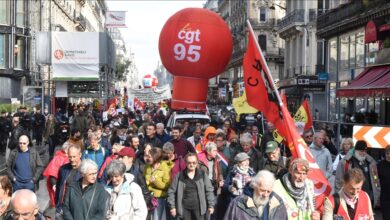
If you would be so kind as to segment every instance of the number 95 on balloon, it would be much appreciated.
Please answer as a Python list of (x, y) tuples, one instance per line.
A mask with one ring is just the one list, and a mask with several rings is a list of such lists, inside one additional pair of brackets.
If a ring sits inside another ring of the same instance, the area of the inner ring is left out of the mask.
[(196, 45), (196, 43), (200, 43), (200, 37), (201, 33), (199, 29), (198, 29), (194, 31), (188, 30), (183, 30), (179, 31), (177, 37), (179, 42), (175, 44), (174, 43), (173, 49), (175, 57), (176, 60), (181, 61), (186, 60), (193, 63), (198, 62), (201, 57), (201, 47), (200, 45)]

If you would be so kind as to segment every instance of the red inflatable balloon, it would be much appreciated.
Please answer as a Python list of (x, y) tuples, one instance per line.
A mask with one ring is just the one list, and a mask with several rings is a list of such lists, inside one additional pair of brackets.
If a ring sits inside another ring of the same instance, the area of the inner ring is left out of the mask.
[(193, 111), (203, 111), (207, 108), (205, 103), (207, 95), (208, 79), (216, 76), (224, 71), (230, 59), (232, 52), (232, 39), (230, 31), (224, 20), (217, 14), (207, 9), (197, 8), (188, 8), (180, 11), (170, 17), (164, 26), (160, 34), (159, 43), (159, 47), (160, 57), (165, 68), (175, 76), (174, 81), (172, 103), (171, 107), (174, 109), (185, 109)]

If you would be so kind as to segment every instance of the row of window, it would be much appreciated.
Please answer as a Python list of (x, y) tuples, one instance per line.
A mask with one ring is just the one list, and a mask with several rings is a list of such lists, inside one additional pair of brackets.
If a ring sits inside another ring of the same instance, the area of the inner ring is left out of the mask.
[(10, 13), (15, 6), (16, 17), (15, 15), (15, 22), (16, 26), (20, 27), (24, 27), (26, 24), (26, 17), (25, 19), (26, 11), (26, 5), (27, 1), (25, 0), (12, 0), (14, 1), (6, 0), (0, 0), (0, 24), (6, 25), (10, 25), (11, 23), (11, 15), (14, 13)]
[(10, 47), (11, 42), (10, 39), (11, 39), (9, 34), (0, 34), (0, 68), (3, 69), (10, 68), (11, 64), (10, 63), (9, 55), (11, 51), (13, 54), (13, 59), (14, 63), (13, 68), (20, 69), (24, 69), (25, 65), (25, 49), (26, 51), (25, 44), (26, 37), (15, 36), (15, 44), (13, 50), (11, 50), (11, 45)]
[(356, 77), (355, 72), (358, 73), (357, 69), (363, 69), (366, 64), (371, 64), (375, 62), (375, 54), (379, 48), (378, 43), (368, 44), (364, 44), (364, 30), (362, 27), (361, 29), (347, 33), (331, 39), (328, 42), (329, 53), (328, 62), (328, 72), (331, 74), (336, 74), (338, 69), (339, 77), (339, 81), (346, 80), (350, 80), (354, 77)]

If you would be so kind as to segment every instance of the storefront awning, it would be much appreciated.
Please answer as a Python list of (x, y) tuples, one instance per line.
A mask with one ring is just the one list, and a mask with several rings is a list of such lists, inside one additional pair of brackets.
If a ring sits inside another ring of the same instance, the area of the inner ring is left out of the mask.
[(377, 96), (386, 97), (390, 97), (390, 65), (386, 65), (382, 66), (370, 67), (366, 69), (356, 78), (347, 86), (342, 88), (338, 89), (337, 96), (342, 97), (379, 97)]

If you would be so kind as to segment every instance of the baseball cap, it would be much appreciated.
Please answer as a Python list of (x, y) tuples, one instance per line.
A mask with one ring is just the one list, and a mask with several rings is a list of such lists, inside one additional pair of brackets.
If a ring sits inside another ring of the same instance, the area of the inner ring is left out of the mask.
[(135, 153), (133, 149), (129, 147), (125, 147), (121, 149), (118, 153), (119, 156), (126, 156), (134, 158), (135, 157)]
[(251, 158), (244, 152), (240, 152), (242, 153), (238, 153), (234, 158), (235, 161), (237, 162), (241, 162), (245, 160)]
[(274, 152), (277, 147), (278, 149), (278, 145), (277, 142), (273, 141), (270, 141), (266, 143), (266, 147), (265, 151), (266, 153), (270, 153)]

